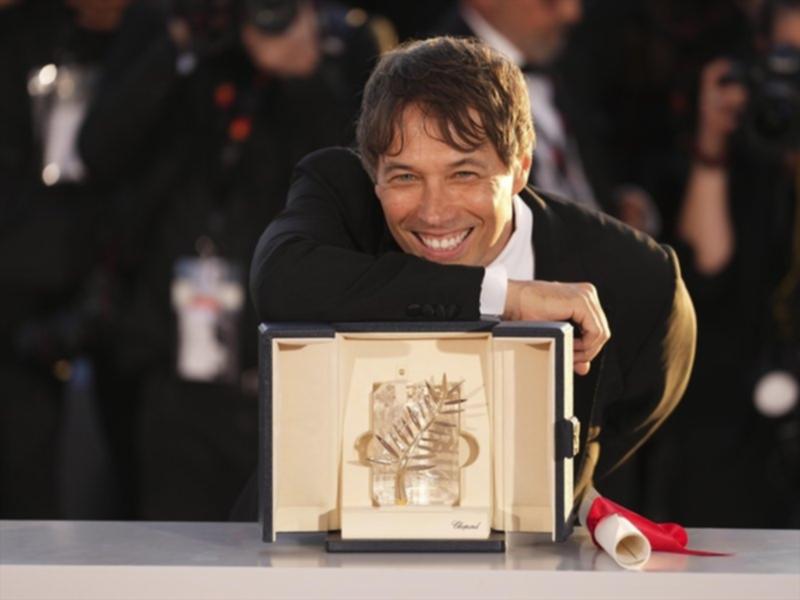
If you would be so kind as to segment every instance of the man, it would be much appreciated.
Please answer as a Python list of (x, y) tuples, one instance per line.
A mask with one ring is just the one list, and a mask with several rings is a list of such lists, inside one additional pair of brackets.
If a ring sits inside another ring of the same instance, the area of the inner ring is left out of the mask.
[(317, 151), (299, 163), (285, 211), (268, 227), (257, 248), (251, 271), (251, 292), (262, 320), (474, 320), (489, 314), (517, 320), (573, 320), (581, 333), (575, 345), (574, 370), (583, 376), (576, 381), (575, 410), (582, 422), (585, 453), (577, 492), (589, 483), (599, 459), (603, 470), (611, 469), (631, 452), (665, 419), (678, 400), (690, 371), (694, 346), (694, 314), (672, 253), (616, 221), (525, 187), (531, 165), (534, 137), (525, 82), (519, 69), (508, 58), (476, 40), (436, 38), (404, 46), (382, 58), (366, 86), (358, 129), (359, 156), (345, 149)]

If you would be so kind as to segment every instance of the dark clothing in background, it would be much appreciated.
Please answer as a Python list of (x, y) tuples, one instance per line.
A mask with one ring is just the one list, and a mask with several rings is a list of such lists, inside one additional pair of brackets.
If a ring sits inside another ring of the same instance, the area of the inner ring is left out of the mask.
[(627, 182), (640, 186), (651, 195), (660, 213), (662, 238), (671, 244), (684, 185), (687, 162), (693, 143), (699, 71), (707, 62), (722, 55), (739, 61), (752, 55), (753, 27), (739, 4), (730, 0), (709, 0), (702, 2), (667, 0), (616, 0), (587, 2), (584, 17), (571, 34), (569, 44), (559, 62), (559, 69), (569, 83), (571, 95), (592, 108), (594, 144), (602, 154), (612, 182)]
[(793, 205), (787, 173), (759, 149), (744, 149), (740, 139), (731, 155), (730, 185), (737, 251), (732, 263), (722, 274), (709, 278), (697, 273), (690, 248), (676, 238), (675, 229), (686, 186), (696, 128), (697, 102), (701, 69), (710, 61), (723, 56), (744, 65), (755, 56), (755, 26), (740, 3), (724, 0), (701, 2), (676, 2), (672, 0), (623, 0), (587, 3), (584, 19), (574, 32), (561, 65), (577, 85), (574, 91), (604, 114), (609, 125), (599, 142), (622, 177), (644, 188), (653, 198), (662, 218), (662, 239), (677, 248), (686, 284), (697, 308), (698, 338), (696, 365), (686, 395), (674, 414), (626, 469), (643, 483), (628, 486), (633, 492), (622, 503), (656, 520), (677, 521), (689, 526), (724, 527), (787, 527), (797, 523), (798, 485), (796, 472), (800, 471), (797, 415), (777, 421), (758, 414), (753, 404), (753, 387), (768, 362), (769, 299), (788, 264)]
[[(760, 377), (776, 367), (791, 371), (800, 380), (800, 337), (797, 330), (785, 333), (776, 321), (773, 302), (776, 289), (789, 270), (793, 236), (800, 236), (795, 219), (798, 200), (797, 182), (780, 157), (752, 146), (741, 135), (734, 139), (729, 174), (729, 202), (736, 247), (730, 264), (714, 277), (696, 272), (693, 255), (689, 245), (678, 244), (688, 288), (696, 303), (699, 329), (697, 366), (683, 402), (668, 425), (655, 440), (658, 453), (653, 459), (663, 473), (662, 488), (651, 490), (653, 509), (690, 526), (778, 528), (800, 527), (800, 408), (778, 418), (762, 415), (753, 403), (754, 389)], [(800, 309), (797, 286), (788, 307), (797, 324)]]
[(238, 42), (212, 55), (197, 55), (197, 66), (182, 74), (178, 66), (182, 58), (168, 37), (163, 17), (140, 6), (129, 13), (84, 128), (80, 148), (91, 175), (116, 186), (112, 201), (118, 216), (118, 252), (124, 303), (115, 331), (114, 358), (120, 379), (136, 387), (140, 405), (136, 427), (141, 504), (138, 516), (145, 519), (225, 520), (257, 458), (256, 347), (257, 318), (248, 302), (237, 318), (240, 365), (232, 380), (215, 382), (185, 381), (176, 372), (178, 324), (170, 295), (177, 260), (213, 254), (241, 273), (241, 289), (258, 236), (284, 203), (292, 166), (301, 156), (319, 146), (349, 141), (358, 91), (377, 53), (366, 28), (346, 27), (335, 12), (324, 13), (347, 37), (340, 41), (346, 51), (337, 56), (325, 58), (317, 74), (307, 79), (280, 80), (257, 72)]
[(105, 210), (101, 189), (91, 180), (46, 186), (42, 179), (44, 143), (35, 127), (33, 105), (28, 90), (28, 77), (45, 64), (99, 66), (113, 36), (89, 32), (76, 27), (72, 14), (61, 1), (22, 2), (0, 12), (0, 206), (0, 518), (55, 518), (67, 516), (59, 496), (58, 473), (64, 470), (59, 444), (63, 404), (68, 388), (70, 361), (80, 355), (91, 355), (98, 349), (96, 324), (104, 312), (98, 279), (93, 276), (103, 258), (99, 252), (105, 233)]

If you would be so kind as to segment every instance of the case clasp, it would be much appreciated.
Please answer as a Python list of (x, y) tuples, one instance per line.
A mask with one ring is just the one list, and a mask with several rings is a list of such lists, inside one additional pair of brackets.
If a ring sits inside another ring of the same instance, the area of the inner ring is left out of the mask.
[(556, 423), (557, 454), (559, 459), (570, 458), (577, 456), (580, 450), (580, 423), (577, 417), (573, 416), (568, 419), (562, 419)]

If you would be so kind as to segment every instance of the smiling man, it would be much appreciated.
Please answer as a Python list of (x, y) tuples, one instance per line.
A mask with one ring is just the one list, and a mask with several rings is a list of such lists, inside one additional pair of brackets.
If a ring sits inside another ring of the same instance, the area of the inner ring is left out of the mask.
[(489, 315), (511, 320), (571, 320), (579, 327), (574, 356), (575, 382), (575, 412), (583, 424), (584, 457), (578, 491), (591, 480), (603, 442), (603, 468), (611, 468), (629, 454), (661, 424), (680, 398), (691, 370), (695, 339), (694, 314), (673, 253), (612, 219), (526, 187), (535, 141), (525, 81), (517, 65), (479, 41), (449, 38), (410, 43), (384, 56), (366, 86), (358, 128), (358, 153), (338, 148), (317, 151), (298, 164), (286, 208), (261, 237), (252, 266), (251, 289), (258, 313), (266, 321), (473, 320)]

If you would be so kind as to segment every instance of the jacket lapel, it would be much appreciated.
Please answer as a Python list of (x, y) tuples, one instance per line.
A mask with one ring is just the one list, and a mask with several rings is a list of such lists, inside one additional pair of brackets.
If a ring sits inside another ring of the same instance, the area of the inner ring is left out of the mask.
[(528, 186), (521, 194), (522, 199), (526, 202), (533, 212), (533, 242), (536, 279), (547, 281), (561, 281), (565, 282), (586, 281), (585, 275), (577, 253), (571, 251), (565, 246), (571, 232), (566, 231), (563, 221), (534, 188)]

